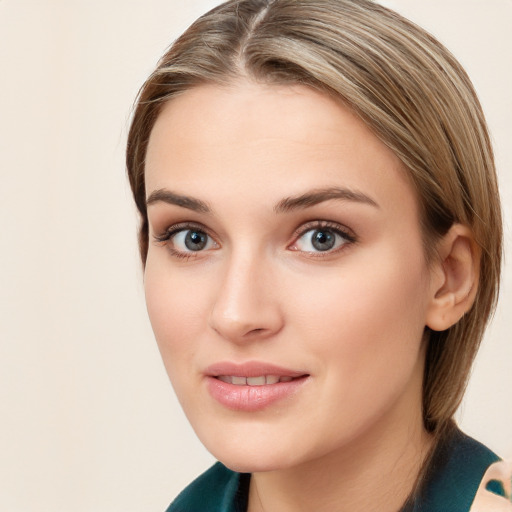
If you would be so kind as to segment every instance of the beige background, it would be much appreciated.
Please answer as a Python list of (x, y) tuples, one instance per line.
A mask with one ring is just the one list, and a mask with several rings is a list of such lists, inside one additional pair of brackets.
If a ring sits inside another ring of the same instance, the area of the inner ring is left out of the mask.
[[(177, 404), (159, 358), (146, 316), (135, 239), (135, 216), (124, 174), (123, 153), (130, 107), (138, 88), (164, 49), (195, 17), (218, 2), (211, 0), (0, 0), (0, 255), (0, 509), (15, 512), (98, 512), (163, 511), (174, 495), (212, 461), (192, 433)], [(507, 249), (511, 254), (512, 160), (511, 0), (395, 0), (385, 2), (426, 27), (447, 44), (466, 66), (480, 94), (494, 138), (505, 209)], [(509, 263), (504, 276), (501, 306), (483, 346), (460, 417), (463, 428), (503, 455), (512, 457), (512, 267)]]

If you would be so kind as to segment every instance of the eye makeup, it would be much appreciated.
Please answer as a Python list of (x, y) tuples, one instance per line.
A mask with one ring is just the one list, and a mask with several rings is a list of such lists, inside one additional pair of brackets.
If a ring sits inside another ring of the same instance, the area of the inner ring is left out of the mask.
[[(339, 223), (325, 220), (314, 220), (302, 224), (293, 233), (291, 237), (293, 241), (285, 246), (287, 250), (300, 253), (313, 258), (322, 258), (336, 254), (358, 241), (352, 230)], [(153, 236), (156, 243), (164, 245), (170, 252), (172, 256), (181, 259), (189, 259), (201, 256), (205, 252), (219, 249), (221, 245), (204, 225), (194, 222), (181, 222), (168, 227), (164, 232)]]

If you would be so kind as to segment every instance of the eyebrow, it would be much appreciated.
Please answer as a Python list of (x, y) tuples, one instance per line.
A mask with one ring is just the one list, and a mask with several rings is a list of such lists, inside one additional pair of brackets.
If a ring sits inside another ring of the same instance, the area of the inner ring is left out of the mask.
[(201, 213), (209, 213), (211, 210), (207, 203), (198, 199), (172, 192), (166, 189), (158, 189), (151, 193), (146, 201), (146, 207), (156, 203), (161, 202), (182, 207), (194, 211)]
[[(378, 208), (380, 207), (372, 198), (363, 193), (345, 188), (333, 187), (329, 188), (313, 190), (297, 196), (285, 198), (278, 202), (274, 207), (275, 213), (284, 213), (300, 209), (304, 209), (333, 199), (356, 202), (369, 205)], [(185, 208), (200, 213), (210, 213), (211, 209), (207, 203), (201, 200), (188, 196), (178, 194), (167, 189), (159, 189), (152, 192), (146, 201), (146, 206), (161, 202)]]
[(278, 202), (274, 208), (276, 213), (282, 213), (289, 212), (294, 210), (307, 208), (323, 202), (335, 199), (360, 203), (369, 205), (379, 209), (378, 203), (366, 194), (346, 188), (330, 187), (332, 188), (318, 189), (293, 197), (286, 198)]

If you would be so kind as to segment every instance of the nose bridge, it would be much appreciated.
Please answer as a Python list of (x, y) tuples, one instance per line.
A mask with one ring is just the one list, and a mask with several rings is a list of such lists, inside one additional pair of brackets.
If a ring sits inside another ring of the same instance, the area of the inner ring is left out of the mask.
[(233, 250), (227, 259), (218, 286), (212, 309), (210, 323), (212, 328), (225, 338), (235, 342), (243, 342), (250, 339), (267, 337), (279, 331), (282, 324), (282, 318), (278, 302), (275, 296), (273, 282), (273, 271), (271, 261), (260, 253), (247, 247)]

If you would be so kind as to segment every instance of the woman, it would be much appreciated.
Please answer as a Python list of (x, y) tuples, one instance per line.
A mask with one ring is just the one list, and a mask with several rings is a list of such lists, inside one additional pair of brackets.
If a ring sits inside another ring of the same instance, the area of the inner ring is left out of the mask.
[[(462, 434), (453, 423), (478, 346), (497, 297), (501, 256), (501, 216), (491, 146), (479, 103), (464, 70), (441, 45), (421, 29), (391, 11), (366, 0), (230, 0), (202, 17), (170, 48), (140, 92), (129, 135), (127, 161), (130, 183), (142, 220), (139, 237), (149, 315), (169, 377), (197, 436), (220, 462), (192, 484), (171, 505), (169, 511), (425, 510), (468, 511), (487, 468), (499, 460), (489, 449)], [(493, 485), (494, 496), (505, 495), (505, 489)]]

